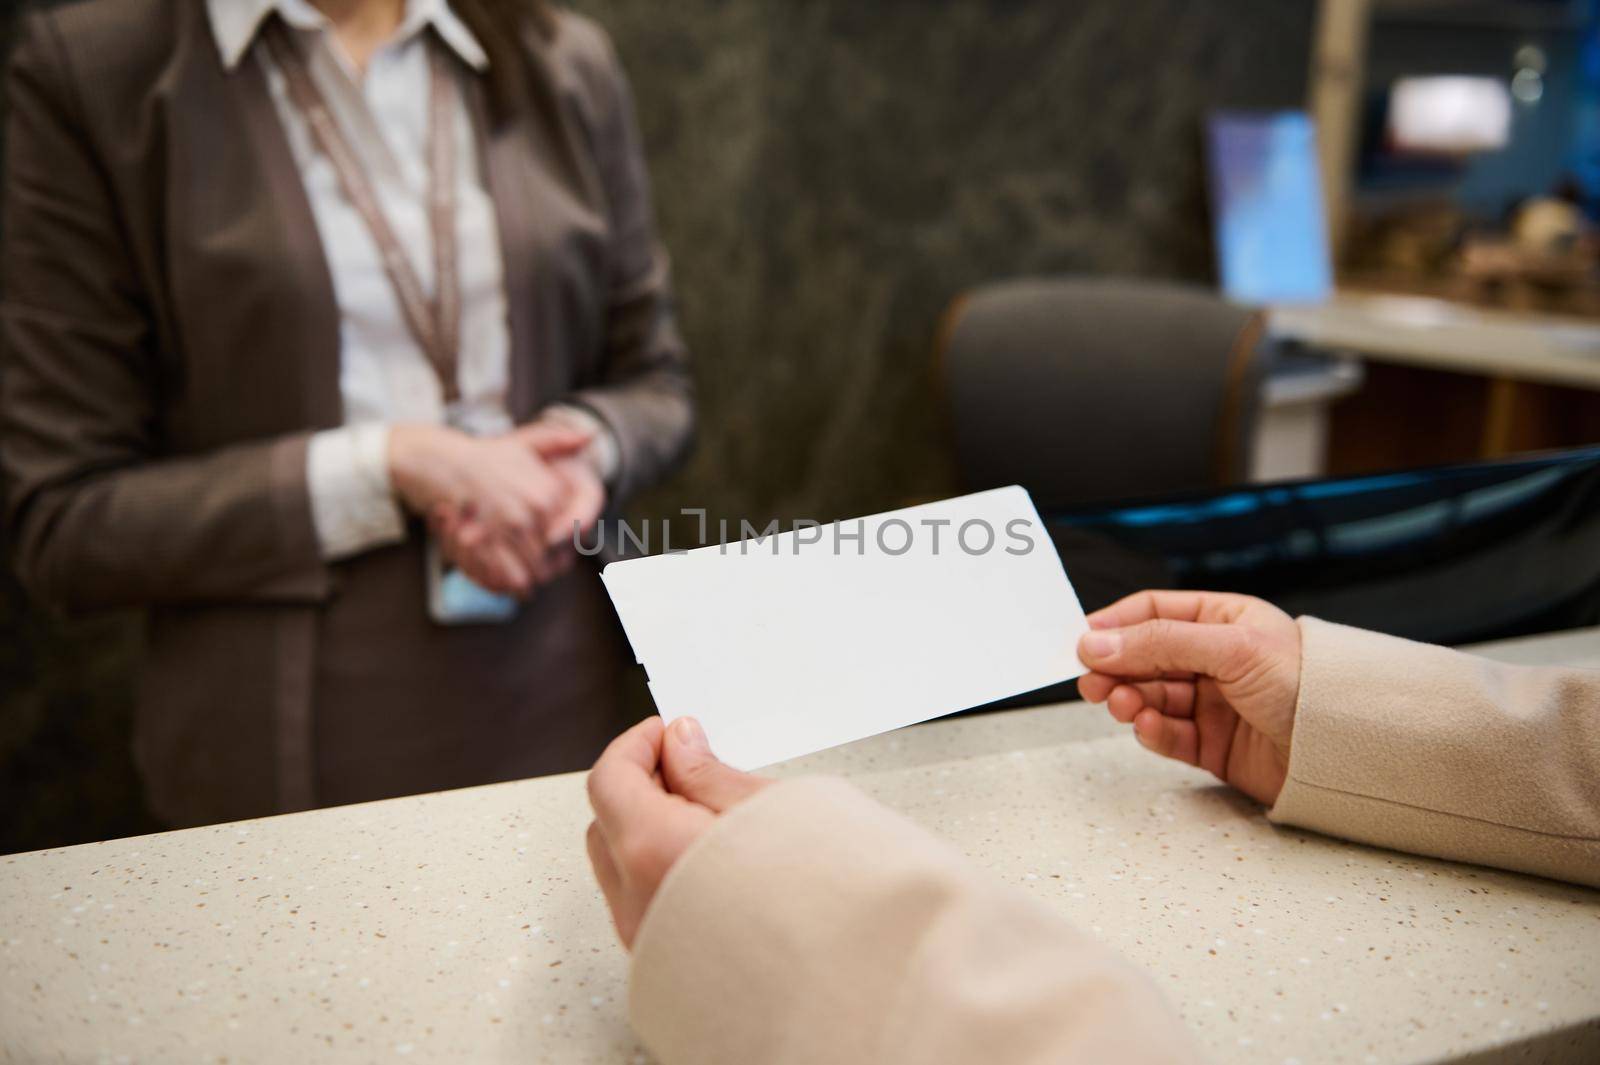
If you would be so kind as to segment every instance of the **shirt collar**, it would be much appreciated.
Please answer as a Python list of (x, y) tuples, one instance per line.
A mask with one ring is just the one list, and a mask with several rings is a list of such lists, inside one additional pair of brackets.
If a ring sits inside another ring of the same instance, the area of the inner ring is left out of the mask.
[[(291, 26), (303, 30), (318, 30), (329, 26), (325, 16), (307, 0), (206, 0), (214, 38), (225, 69), (234, 69), (248, 50), (266, 18), (275, 11)], [(449, 6), (448, 0), (406, 0), (406, 10), (395, 36), (397, 40), (407, 39), (430, 25), (458, 56), (475, 70), (485, 70), (489, 60), (480, 42)]]

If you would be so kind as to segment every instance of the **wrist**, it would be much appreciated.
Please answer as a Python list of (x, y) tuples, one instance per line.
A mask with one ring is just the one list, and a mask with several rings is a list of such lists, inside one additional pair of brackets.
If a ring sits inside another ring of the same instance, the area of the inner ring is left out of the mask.
[(445, 427), (426, 423), (400, 423), (391, 427), (387, 435), (386, 460), (390, 483), (397, 498), (409, 508), (419, 513), (425, 513), (441, 499), (433, 486), (438, 480), (433, 471), (438, 451), (454, 431)]
[(540, 415), (540, 419), (572, 427), (588, 434), (590, 438), (588, 444), (576, 455), (595, 475), (601, 484), (609, 488), (620, 464), (619, 448), (612, 430), (597, 416), (586, 407), (565, 403), (559, 403), (546, 408)]

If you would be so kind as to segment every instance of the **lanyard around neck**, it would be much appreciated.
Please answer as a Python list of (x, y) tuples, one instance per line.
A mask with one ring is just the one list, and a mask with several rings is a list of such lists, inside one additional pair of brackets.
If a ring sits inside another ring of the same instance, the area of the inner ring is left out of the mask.
[(438, 376), (447, 405), (459, 399), (458, 365), (460, 337), (461, 294), (455, 221), (457, 192), (456, 151), (446, 59), (439, 47), (428, 47), (430, 74), (428, 165), (429, 183), (428, 204), (435, 270), (434, 298), (428, 299), (414, 267), (383, 210), (372, 180), (344, 130), (339, 126), (287, 26), (275, 16), (262, 27), (263, 38), (287, 84), (290, 99), (305, 118), (317, 147), (331, 162), (343, 191), (365, 223), (376, 244), (408, 328)]

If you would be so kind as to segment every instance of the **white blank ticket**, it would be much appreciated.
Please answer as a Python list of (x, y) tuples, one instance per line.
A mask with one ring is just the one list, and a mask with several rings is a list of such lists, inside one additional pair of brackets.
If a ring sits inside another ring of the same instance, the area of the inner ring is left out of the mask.
[(1074, 648), (1087, 627), (1079, 601), (1027, 492), (1010, 487), (828, 525), (798, 523), (798, 528), (732, 543), (612, 563), (602, 576), (664, 720), (695, 716), (719, 757), (740, 769), (752, 769), (1071, 679), (1085, 673)]

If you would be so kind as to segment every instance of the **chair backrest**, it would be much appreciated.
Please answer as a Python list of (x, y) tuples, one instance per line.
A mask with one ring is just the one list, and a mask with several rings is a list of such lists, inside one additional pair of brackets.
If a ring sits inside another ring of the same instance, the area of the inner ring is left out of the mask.
[(1064, 278), (1009, 281), (974, 290), (953, 303), (942, 332), (941, 355), (962, 480), (970, 491), (1018, 482), (1030, 490), (1039, 506), (1054, 506), (1208, 488), (1244, 480), (1257, 407), (1264, 337), (1261, 316), (1199, 288), (1139, 281)]

